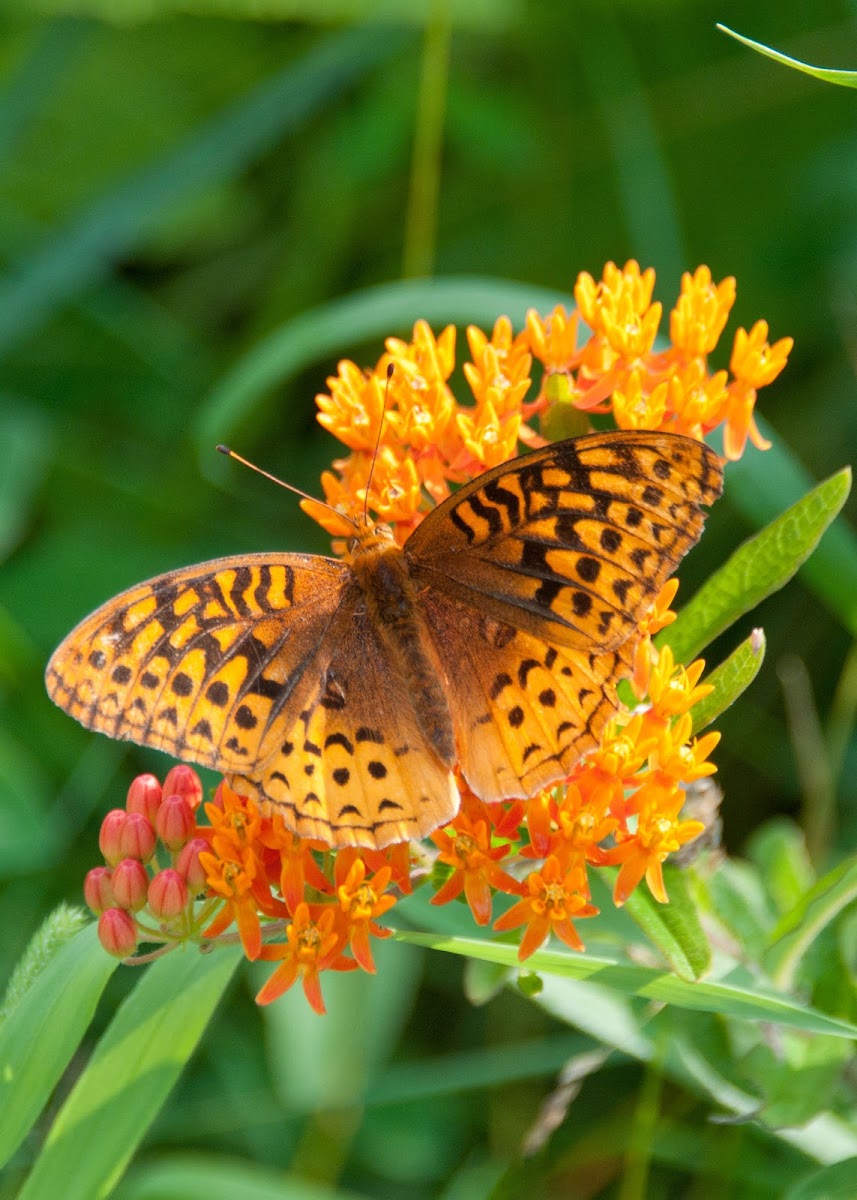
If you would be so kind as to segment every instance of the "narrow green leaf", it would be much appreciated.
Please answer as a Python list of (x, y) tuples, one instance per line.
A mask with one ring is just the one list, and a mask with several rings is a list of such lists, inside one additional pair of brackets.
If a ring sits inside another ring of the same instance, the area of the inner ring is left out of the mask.
[(851, 487), (851, 468), (845, 468), (817, 486), (757, 534), (742, 544), (683, 608), (676, 621), (658, 636), (658, 643), (666, 642), (671, 646), (678, 661), (690, 661), (711, 641), (741, 616), (784, 585), (813, 551), (821, 536), (844, 504)]
[(300, 62), (292, 63), (218, 114), (171, 153), (137, 172), (52, 236), (15, 270), (0, 279), (0, 351), (5, 349), (19, 337), (34, 328), (54, 310), (107, 273), (111, 261), (134, 246), (178, 202), (234, 174), (275, 144), (285, 131), (299, 127), (304, 120), (403, 45), (402, 30), (362, 26), (335, 33), (312, 49)]
[(87, 1029), (105, 985), (118, 964), (117, 960), (107, 955), (97, 939), (95, 925), (90, 925), (68, 941), (41, 971), (28, 989), (24, 1003), (19, 1003), (0, 1030), (0, 1166), (6, 1163), (25, 1137), (47, 1102)]
[(692, 730), (694, 736), (719, 717), (746, 689), (754, 680), (760, 669), (764, 659), (766, 643), (763, 629), (756, 629), (722, 663), (705, 677), (703, 682), (713, 686), (714, 691), (695, 704), (691, 710)]
[(761, 54), (777, 62), (825, 82), (853, 88), (857, 86), (857, 71), (818, 67), (793, 58), (735, 32), (723, 24), (717, 23), (717, 28), (729, 36)]
[[(789, 505), (797, 503), (816, 483), (792, 451), (782, 441), (761, 416), (756, 421), (763, 435), (772, 442), (771, 448), (763, 452), (749, 446), (742, 459), (729, 465), (727, 487), (728, 503), (757, 529), (779, 516)], [(805, 585), (819, 597), (827, 608), (857, 638), (857, 533), (845, 517), (839, 516), (831, 525), (815, 551), (800, 569), (800, 576)]]
[[(124, 1171), (133, 1154), (192, 1053), (242, 954), (238, 946), (203, 954), (193, 950), (172, 952), (150, 966), (118, 1011), (53, 1124), (44, 1145), (18, 1200), (60, 1196), (65, 1200), (86, 1200), (107, 1195)], [(67, 1003), (66, 994), (58, 988), (57, 1000), (60, 1005)]]
[[(654, 969), (570, 952), (539, 950), (526, 961), (526, 969), (576, 979), (589, 979), (626, 995), (635, 995), (690, 1009), (719, 1013), (724, 1016), (787, 1025), (810, 1032), (857, 1039), (857, 1025), (831, 1017), (799, 1004), (787, 997), (760, 990), (713, 982), (691, 982)], [(451, 938), (433, 934), (397, 932), (394, 936), (405, 941), (450, 953), (520, 967), (515, 946), (469, 938)]]
[[(699, 979), (710, 968), (711, 952), (707, 937), (700, 923), (696, 906), (689, 892), (685, 873), (677, 867), (665, 867), (664, 872), (665, 883), (670, 902), (666, 905), (658, 903), (647, 888), (636, 888), (625, 904), (625, 908), (651, 941), (664, 956), (677, 976), (685, 980)], [(615, 874), (604, 869), (604, 874)]]
[(273, 388), (281, 387), (312, 362), (340, 353), (361, 342), (409, 330), (418, 318), (437, 324), (472, 322), (491, 325), (502, 312), (508, 315), (515, 325), (522, 325), (528, 307), (550, 310), (555, 304), (569, 301), (565, 294), (501, 279), (462, 277), (400, 281), (371, 288), (300, 314), (253, 347), (222, 379), (199, 412), (195, 433), (203, 471), (208, 473), (212, 445), (232, 436), (237, 427), (253, 415)]
[(772, 933), (770, 949), (765, 961), (766, 968), (779, 986), (790, 986), (802, 957), (825, 927), (849, 904), (857, 898), (857, 857), (853, 856), (842, 862), (820, 879), (782, 919)]

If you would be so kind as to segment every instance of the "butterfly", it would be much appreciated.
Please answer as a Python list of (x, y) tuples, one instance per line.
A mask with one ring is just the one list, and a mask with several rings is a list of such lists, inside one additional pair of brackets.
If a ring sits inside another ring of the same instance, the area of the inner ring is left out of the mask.
[(489, 470), (466, 484), (428, 513), (400, 548), (388, 526), (357, 520), (346, 560), (294, 553), (253, 554), (223, 558), (164, 574), (118, 595), (83, 621), (58, 647), (46, 669), (50, 698), (87, 728), (165, 751), (223, 772), (233, 789), (256, 799), (266, 813), (278, 811), (296, 834), (331, 844), (376, 847), (423, 836), (452, 819), (459, 805), (455, 764), (474, 793), (485, 801), (525, 798), (567, 777), (579, 757), (594, 746), (617, 705), (616, 684), (630, 672), (633, 635), (662, 585), (701, 534), (703, 512), (720, 494), (723, 473), (716, 454), (699, 441), (665, 432), (594, 433), (546, 446)]

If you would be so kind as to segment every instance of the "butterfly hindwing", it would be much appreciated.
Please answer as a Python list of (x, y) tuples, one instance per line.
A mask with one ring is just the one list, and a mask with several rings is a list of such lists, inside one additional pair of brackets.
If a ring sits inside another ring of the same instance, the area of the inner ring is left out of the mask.
[(332, 845), (384, 846), (393, 842), (419, 838), (452, 818), (459, 804), (450, 766), (439, 759), (417, 718), (403, 675), (394, 669), (387, 646), (368, 618), (365, 602), (358, 598), (354, 604), (344, 603), (328, 635), (329, 656), (295, 721), (272, 726), (251, 779), (233, 778), (232, 786), (245, 795), (248, 791), (282, 812), (287, 825), (301, 836), (320, 839)]
[(720, 493), (722, 472), (716, 455), (700, 441), (672, 434), (624, 431), (593, 434), (550, 445), (486, 472), (457, 491), (424, 519), (404, 546), (414, 577), (425, 585), (448, 594), (486, 614), (554, 644), (602, 653), (615, 649), (631, 635), (660, 588), (703, 529), (702, 504), (710, 504)]
[(62, 643), (47, 665), (46, 684), (53, 701), (88, 728), (156, 748), (222, 771), (235, 771), (254, 763), (266, 731), (288, 704), (299, 705), (301, 695), (312, 687), (319, 647), (325, 647), (328, 628), (340, 604), (347, 566), (334, 560), (298, 554), (281, 556), (255, 555), (221, 559), (166, 574), (119, 595), (85, 619)]
[(529, 796), (567, 776), (580, 756), (597, 745), (605, 724), (617, 708), (616, 683), (630, 672), (630, 655), (625, 645), (614, 652), (596, 654), (554, 646), (437, 592), (426, 597), (425, 610), (433, 638), (439, 649), (447, 681), (447, 694), (455, 725), (461, 770), (476, 795), (489, 802)]

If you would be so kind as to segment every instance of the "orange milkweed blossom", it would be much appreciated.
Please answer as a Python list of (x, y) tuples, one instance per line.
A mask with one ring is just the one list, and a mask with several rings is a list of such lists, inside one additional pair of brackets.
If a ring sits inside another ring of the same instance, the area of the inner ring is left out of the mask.
[[(712, 690), (702, 679), (705, 663), (677, 664), (668, 645), (656, 650), (651, 637), (671, 623), (678, 580), (668, 580), (625, 648), (633, 702), (620, 704), (594, 748), (575, 764), (567, 780), (530, 798), (485, 804), (457, 777), (461, 809), (422, 845), (399, 843), (382, 849), (332, 848), (297, 836), (278, 813), (268, 814), (223, 782), (200, 818), (201, 783), (189, 767), (175, 768), (163, 785), (149, 775), (132, 783), (126, 808), (106, 815), (100, 843), (105, 862), (88, 874), (84, 890), (106, 949), (125, 958), (147, 943), (161, 953), (182, 941), (210, 942), (237, 934), (247, 957), (275, 964), (257, 999), (268, 1004), (299, 981), (313, 1010), (324, 1013), (321, 978), (325, 970), (375, 970), (371, 940), (391, 935), (380, 922), (414, 886), (434, 886), (433, 904), (465, 901), (477, 926), (490, 925), (495, 892), (515, 898), (492, 927), (502, 933), (521, 929), (519, 959), (531, 957), (552, 933), (578, 952), (584, 948), (575, 923), (598, 912), (591, 903), (588, 871), (601, 866), (618, 867), (613, 899), (620, 906), (644, 878), (655, 898), (666, 903), (663, 861), (703, 831), (701, 822), (681, 818), (686, 785), (713, 772), (717, 732), (692, 738), (692, 707)], [(456, 329), (449, 325), (436, 336), (424, 320), (415, 324), (411, 341), (391, 337), (375, 367), (366, 371), (344, 360), (317, 401), (319, 421), (347, 450), (321, 478), (325, 498), (343, 517), (310, 500), (301, 504), (336, 539), (347, 537), (365, 504), (381, 520), (392, 524), (399, 545), (459, 485), (516, 456), (520, 445), (539, 447), (553, 411), (562, 406), (610, 417), (621, 429), (668, 430), (699, 439), (721, 426), (726, 459), (739, 459), (748, 439), (765, 448), (753, 416), (759, 389), (773, 382), (785, 365), (793, 339), (771, 342), (764, 320), (735, 333), (728, 370), (709, 367), (737, 297), (734, 278), (715, 282), (706, 266), (684, 275), (669, 321), (670, 344), (657, 347), (664, 306), (654, 299), (655, 273), (631, 260), (621, 268), (608, 262), (599, 281), (584, 271), (574, 286), (575, 307), (528, 313), (521, 331), (501, 316), (489, 334), (471, 325), (465, 332), (470, 358), (462, 366), (471, 401), (460, 403), (449, 382), (456, 367)]]

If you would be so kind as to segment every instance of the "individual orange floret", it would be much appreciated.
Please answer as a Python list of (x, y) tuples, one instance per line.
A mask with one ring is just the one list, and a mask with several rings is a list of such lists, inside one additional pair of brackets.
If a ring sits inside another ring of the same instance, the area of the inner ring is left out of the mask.
[(660, 903), (668, 903), (668, 898), (663, 879), (662, 864), (669, 855), (704, 831), (704, 825), (698, 821), (679, 821), (678, 816), (686, 795), (682, 788), (669, 777), (657, 775), (646, 782), (630, 800), (630, 806), (637, 814), (637, 829), (605, 854), (611, 863), (621, 863), (614, 889), (614, 904), (622, 906), (644, 876), (652, 894)]
[(730, 275), (718, 284), (713, 283), (710, 269), (702, 264), (692, 275), (686, 271), (682, 276), (680, 296), (670, 316), (670, 334), (673, 346), (691, 358), (708, 355), (714, 350), (723, 331), (736, 297), (736, 281)]
[(578, 311), (567, 312), (563, 306), (557, 305), (548, 316), (542, 316), (533, 309), (527, 311), (525, 332), (530, 353), (544, 366), (546, 373), (570, 372), (580, 365), (581, 356), (577, 344), (579, 317)]
[(728, 376), (727, 371), (719, 371), (710, 376), (701, 360), (694, 360), (681, 369), (673, 372), (669, 379), (667, 408), (670, 419), (667, 427), (673, 432), (701, 439), (721, 422), (729, 401)]
[(215, 938), (225, 931), (233, 921), (237, 924), (244, 953), (248, 959), (254, 960), (260, 956), (262, 945), (259, 911), (271, 911), (270, 893), (261, 897), (257, 862), (253, 851), (248, 847), (235, 858), (222, 858), (212, 853), (201, 852), (199, 857), (206, 874), (207, 885), (211, 892), (224, 898), (225, 904), (204, 932), (205, 938)]
[(605, 339), (614, 353), (626, 363), (630, 363), (650, 352), (656, 338), (662, 313), (662, 305), (651, 300), (655, 279), (654, 268), (649, 268), (641, 274), (638, 262), (630, 259), (621, 270), (611, 261), (605, 266), (601, 282), (597, 284), (588, 272), (580, 272), (574, 291), (580, 314), (593, 331)]
[(393, 337), (387, 338), (385, 342), (388, 358), (379, 362), (378, 373), (385, 376), (388, 361), (394, 364), (394, 380), (400, 372), (410, 389), (421, 391), (438, 382), (445, 383), (455, 369), (456, 328), (449, 324), (436, 339), (427, 321), (420, 319), (415, 322), (412, 342), (408, 343)]
[(612, 397), (612, 410), (617, 426), (621, 429), (631, 429), (654, 430), (660, 429), (664, 424), (670, 385), (666, 380), (650, 390), (644, 390), (643, 386), (644, 378), (642, 372), (634, 369), (627, 378), (622, 387), (615, 390)]
[(651, 707), (643, 716), (646, 732), (657, 733), (659, 727), (666, 723), (673, 717), (688, 711), (693, 705), (711, 693), (713, 685), (698, 683), (705, 669), (704, 660), (697, 660), (687, 667), (675, 664), (671, 648), (667, 645), (659, 648), (657, 661), (651, 668), (648, 691)]
[(393, 931), (377, 926), (376, 918), (381, 917), (396, 904), (395, 897), (385, 892), (391, 881), (392, 869), (388, 864), (367, 879), (367, 868), (360, 851), (350, 848), (338, 851), (335, 864), (335, 883), (341, 910), (339, 928), (355, 959), (363, 970), (373, 974), (376, 970), (371, 951), (370, 936), (387, 939)]
[(356, 969), (356, 961), (341, 956), (342, 938), (335, 928), (336, 913), (333, 907), (313, 906), (301, 902), (286, 930), (286, 942), (262, 946), (260, 957), (266, 961), (279, 961), (279, 965), (257, 995), (255, 1000), (261, 1005), (271, 1003), (301, 978), (305, 995), (312, 1008), (321, 1016), (326, 1012), (321, 991), (320, 972), (325, 969)]
[(321, 425), (352, 450), (371, 453), (374, 448), (383, 409), (386, 381), (384, 377), (377, 374), (363, 372), (355, 363), (344, 359), (338, 365), (338, 375), (327, 379), (330, 394), (317, 394), (316, 401), (319, 411), (316, 417)]
[(321, 894), (329, 894), (332, 890), (331, 884), (319, 867), (314, 856), (314, 852), (322, 852), (328, 848), (323, 842), (301, 838), (287, 827), (280, 812), (275, 812), (271, 820), (266, 822), (260, 839), (263, 846), (276, 852), (279, 860), (277, 875), (279, 888), (289, 913), (293, 915), (299, 905), (305, 898), (305, 891), (308, 886)]
[(623, 799), (626, 788), (632, 785), (635, 776), (658, 744), (658, 734), (644, 728), (644, 715), (636, 714), (624, 725), (620, 725), (616, 718), (608, 722), (599, 745), (573, 771), (571, 781), (579, 790), (586, 803), (596, 812), (613, 811), (620, 814), (623, 810)]
[(474, 820), (465, 812), (459, 812), (453, 822), (444, 829), (437, 830), (430, 836), (439, 850), (438, 861), (453, 867), (453, 872), (433, 897), (430, 903), (441, 905), (456, 899), (463, 891), (476, 923), (485, 926), (491, 919), (492, 889), (514, 893), (520, 891), (520, 885), (498, 866), (498, 861), (509, 853), (510, 845), (491, 846), (490, 826), (485, 819)]
[(758, 449), (768, 449), (771, 444), (759, 431), (753, 415), (757, 389), (772, 382), (784, 368), (794, 340), (789, 337), (781, 338), (772, 347), (768, 342), (768, 324), (761, 319), (754, 325), (749, 334), (742, 327), (736, 332), (730, 366), (735, 381), (728, 388), (729, 394), (724, 414), (724, 453), (727, 459), (734, 461), (741, 457), (748, 437)]
[(589, 891), (585, 868), (578, 862), (567, 869), (562, 866), (558, 857), (551, 854), (540, 870), (534, 871), (525, 879), (527, 895), (494, 922), (494, 929), (501, 931), (527, 926), (518, 951), (518, 958), (523, 961), (535, 952), (552, 931), (573, 949), (580, 951), (585, 948), (574, 926), (573, 919), (596, 915), (599, 910), (589, 903)]

